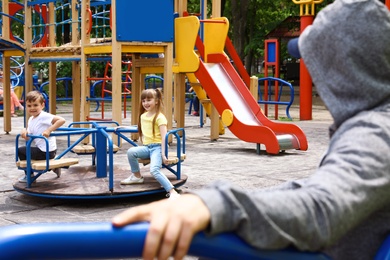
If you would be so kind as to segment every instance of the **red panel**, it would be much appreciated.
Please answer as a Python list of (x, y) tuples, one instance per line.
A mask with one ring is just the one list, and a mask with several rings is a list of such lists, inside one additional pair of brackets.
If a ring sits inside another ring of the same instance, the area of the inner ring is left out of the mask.
[[(15, 16), (17, 12), (22, 11), (24, 7), (18, 4), (14, 3), (9, 3), (9, 15), (11, 16)], [(42, 17), (45, 24), (47, 24), (47, 9), (45, 5), (42, 5), (41, 7), (41, 11), (38, 5), (36, 5), (35, 7), (34, 5), (34, 10), (38, 13), (40, 13)], [(37, 47), (43, 47), (47, 46), (48, 42), (48, 29), (46, 25), (45, 28), (45, 32), (43, 37), (39, 42), (34, 45)], [(11, 31), (10, 39), (16, 41)], [(12, 20), (10, 18), (10, 28), (12, 28), (11, 26), (11, 22)]]

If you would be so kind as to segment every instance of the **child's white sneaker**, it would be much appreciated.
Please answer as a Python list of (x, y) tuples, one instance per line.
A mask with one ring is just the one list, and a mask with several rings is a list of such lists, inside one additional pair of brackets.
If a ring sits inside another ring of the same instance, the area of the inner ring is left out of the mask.
[(178, 193), (171, 193), (173, 194), (169, 194), (169, 198), (167, 199), (171, 200), (175, 200), (178, 199), (181, 195)]
[(138, 184), (142, 184), (144, 181), (144, 179), (142, 175), (140, 178), (138, 178), (133, 174), (131, 174), (131, 176), (121, 181), (120, 184), (125, 185)]

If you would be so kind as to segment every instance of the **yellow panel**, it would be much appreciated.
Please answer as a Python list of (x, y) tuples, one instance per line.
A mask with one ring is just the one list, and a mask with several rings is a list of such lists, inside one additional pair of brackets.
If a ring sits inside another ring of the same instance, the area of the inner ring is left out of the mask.
[(223, 123), (227, 126), (230, 126), (233, 122), (234, 117), (233, 112), (229, 109), (225, 109), (222, 114), (222, 119)]
[(151, 45), (123, 45), (122, 48), (122, 53), (164, 53), (165, 51), (165, 46)]
[(175, 18), (175, 48), (176, 59), (175, 61), (178, 68), (179, 72), (194, 72), (198, 70), (199, 66), (199, 58), (194, 50), (195, 44), (199, 29), (200, 25), (199, 19), (194, 16)]
[(84, 53), (87, 54), (95, 54), (108, 53), (112, 53), (112, 46), (110, 46), (106, 45), (106, 46), (93, 46), (84, 47)]
[(205, 57), (205, 62), (207, 62), (207, 55), (213, 53), (224, 53), (225, 42), (227, 37), (229, 26), (229, 22), (227, 18), (223, 17), (219, 18), (208, 19), (204, 23), (204, 35)]
[(7, 51), (8, 50), (4, 51), (4, 55), (5, 57), (20, 56), (24, 56), (24, 52), (17, 50), (9, 50)]
[(14, 92), (17, 96), (19, 100), (21, 99), (23, 92), (23, 86), (18, 86), (14, 87)]
[[(207, 94), (200, 84), (198, 80), (195, 75), (196, 74), (191, 73), (187, 73), (186, 75), (188, 80), (192, 85), (191, 85), (193, 88), (199, 100), (208, 99)], [(222, 135), (225, 133), (225, 129), (221, 119), (220, 121), (219, 119), (219, 134)], [(211, 115), (211, 104), (204, 104), (205, 103), (202, 104), (205, 110), (208, 115)]]
[(164, 67), (141, 67), (140, 69), (140, 73), (143, 74), (160, 74), (164, 73)]

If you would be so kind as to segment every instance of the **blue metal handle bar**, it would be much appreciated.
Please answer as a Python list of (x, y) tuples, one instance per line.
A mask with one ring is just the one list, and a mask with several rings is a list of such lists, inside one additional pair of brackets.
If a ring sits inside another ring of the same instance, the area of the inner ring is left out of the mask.
[[(83, 136), (81, 137), (70, 146), (70, 141), (68, 138), (68, 148), (63, 151), (60, 155), (56, 156), (55, 160), (61, 158), (70, 151), (88, 135), (97, 131), (96, 129), (72, 129), (71, 131), (67, 131), (66, 132), (67, 128), (58, 128), (63, 131), (56, 131), (51, 133), (50, 136), (68, 136), (78, 134), (83, 134)], [(34, 139), (40, 138), (45, 140), (46, 147), (46, 151), (50, 150), (47, 138), (41, 135), (40, 136), (34, 135), (27, 135), (29, 139), (26, 144), (27, 149), (26, 150), (26, 161), (31, 162), (31, 144)], [(16, 142), (15, 161), (18, 161), (18, 151), (20, 134), (18, 134), (16, 138)], [(46, 153), (46, 169), (38, 172), (45, 172), (49, 170), (49, 153)], [(27, 163), (27, 169), (26, 167), (27, 172), (31, 172), (31, 163)]]
[[(116, 121), (92, 121), (94, 122), (98, 125), (110, 125), (115, 124), (113, 125), (119, 126), (119, 123)], [(105, 131), (108, 132), (113, 132), (111, 131), (109, 130), (113, 128), (108, 127), (105, 127)], [(117, 141), (118, 146), (120, 146), (121, 142), (119, 135)]]
[(116, 121), (91, 121), (94, 122), (99, 125), (116, 124), (114, 125), (119, 126), (119, 123)]
[[(168, 131), (166, 134), (166, 139), (164, 140), (168, 140), (169, 135), (174, 135), (178, 143), (177, 146), (177, 154), (178, 156), (182, 154), (182, 153), (185, 154), (185, 132), (184, 128), (179, 128)], [(165, 152), (166, 158), (168, 155), (168, 141), (166, 141), (165, 146)], [(181, 138), (179, 134), (177, 133), (181, 132), (183, 135)], [(181, 142), (179, 141), (182, 140)]]
[[(72, 131), (72, 127), (76, 125), (91, 125), (95, 130), (98, 126), (98, 124), (96, 122), (92, 121), (85, 121), (83, 122), (73, 122), (68, 125), (68, 129)], [(95, 148), (96, 143), (96, 133), (92, 134), (92, 144)], [(69, 137), (68, 140), (68, 147), (70, 143)], [(86, 129), (92, 129), (90, 128), (83, 128)], [(92, 133), (91, 131), (90, 135)], [(79, 129), (78, 127), (77, 129)]]
[[(87, 137), (88, 135), (96, 133), (97, 129), (85, 128), (58, 128), (57, 131), (51, 133), (51, 136), (68, 136), (68, 141), (67, 139), (68, 146), (60, 155), (56, 156), (55, 160), (56, 159), (59, 159), (69, 152), (77, 145)], [(73, 135), (80, 135), (80, 134), (84, 135), (75, 141), (74, 141), (72, 145), (70, 143), (70, 136)]]
[(86, 121), (82, 122), (73, 122), (68, 125), (69, 128), (75, 125), (91, 125), (96, 128), (99, 125), (96, 122), (92, 121)]
[(138, 127), (135, 125), (131, 126), (130, 126), (123, 128), (106, 128), (106, 131), (111, 133), (115, 133), (118, 137), (118, 144), (120, 140), (120, 139), (124, 139), (127, 142), (134, 146), (139, 146), (135, 142), (123, 134), (124, 133), (138, 133)]
[[(266, 77), (264, 78), (259, 78), (258, 81), (259, 85), (258, 90), (260, 100), (258, 100), (259, 105), (260, 104), (281, 105), (287, 105), (286, 110), (286, 114), (289, 119), (292, 120), (292, 118), (289, 113), (289, 110), (294, 100), (294, 89), (292, 85), (288, 82), (282, 79), (273, 77)], [(272, 82), (277, 82), (281, 84), (280, 86), (279, 93), (275, 93), (275, 95), (279, 95), (277, 101), (275, 101), (271, 100), (272, 94)], [(260, 90), (260, 83), (267, 81), (269, 87), (267, 95), (268, 93), (268, 100), (263, 100), (262, 94)], [(280, 101), (282, 94), (282, 92), (283, 86), (288, 86), (290, 90), (290, 101), (286, 102)]]
[[(36, 179), (44, 172), (48, 171), (49, 169), (49, 146), (47, 138), (41, 135), (39, 136), (31, 135), (27, 135), (28, 139), (26, 143), (26, 161), (28, 162), (26, 168), (18, 167), (21, 169), (25, 169), (27, 173), (26, 177), (27, 179), (27, 187), (29, 188), (31, 187), (31, 183)], [(35, 138), (40, 138), (45, 140), (46, 154), (46, 170), (36, 171), (39, 174), (35, 175), (37, 176), (31, 177), (31, 174), (33, 171), (31, 167), (31, 145), (34, 139), (37, 139)], [(21, 135), (19, 133), (16, 137), (15, 157), (15, 161), (17, 162), (19, 157), (18, 155), (19, 139)]]
[[(27, 134), (28, 139), (29, 138), (26, 144), (26, 160), (31, 162), (31, 145), (34, 139), (42, 139), (45, 141), (46, 155), (46, 171), (50, 170), (49, 169), (49, 147), (48, 139), (42, 135), (31, 135)], [(31, 163), (27, 164), (27, 171), (30, 172), (31, 172)]]
[[(0, 258), (9, 260), (18, 259), (37, 259), (41, 260), (48, 259), (115, 259), (141, 257), (147, 231), (149, 227), (149, 223), (138, 223), (119, 228), (113, 227), (108, 221), (99, 223), (55, 223), (35, 224), (13, 225), (0, 228)], [(292, 249), (276, 251), (259, 250), (252, 248), (236, 235), (229, 233), (213, 236), (207, 236), (202, 233), (197, 233), (193, 239), (189, 250), (188, 255), (218, 259), (263, 259), (274, 260), (278, 259), (305, 260), (322, 260), (329, 259), (326, 255), (318, 253), (302, 252)]]
[[(37, 138), (41, 138), (45, 139), (46, 143), (46, 150), (48, 150), (48, 140), (43, 136), (39, 136), (27, 135), (28, 138), (29, 136), (29, 140), (27, 140), (26, 145), (27, 148), (30, 148), (32, 143), (33, 139)], [(15, 153), (15, 161), (18, 161), (18, 155), (19, 139), (21, 136), (21, 134), (17, 134), (16, 138)], [(27, 161), (29, 158), (31, 161), (31, 154), (30, 149), (27, 149), (26, 153), (26, 157)], [(46, 156), (47, 160), (49, 157), (49, 156), (47, 153)]]
[[(186, 153), (185, 152), (185, 133), (184, 128), (178, 128), (169, 131), (166, 133), (165, 146), (165, 155), (168, 159), (168, 141), (169, 135), (173, 135), (176, 139), (177, 145), (177, 151), (176, 151), (178, 159), (178, 162), (176, 166), (177, 167), (177, 171), (176, 172), (169, 166), (163, 166), (171, 172), (176, 175), (177, 179), (181, 179), (181, 155)], [(180, 137), (179, 132), (181, 132), (183, 136), (181, 137), (183, 138)]]

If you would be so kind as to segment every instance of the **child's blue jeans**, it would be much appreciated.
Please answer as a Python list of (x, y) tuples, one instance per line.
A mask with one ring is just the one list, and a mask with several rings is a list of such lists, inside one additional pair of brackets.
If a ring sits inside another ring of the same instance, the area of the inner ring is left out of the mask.
[(160, 171), (162, 163), (161, 144), (151, 144), (143, 146), (131, 147), (127, 152), (127, 156), (131, 169), (131, 173), (140, 172), (139, 164), (138, 162), (138, 158), (142, 159), (146, 159), (150, 158), (150, 172), (153, 177), (161, 184), (166, 191), (170, 191), (174, 187), (166, 176)]

